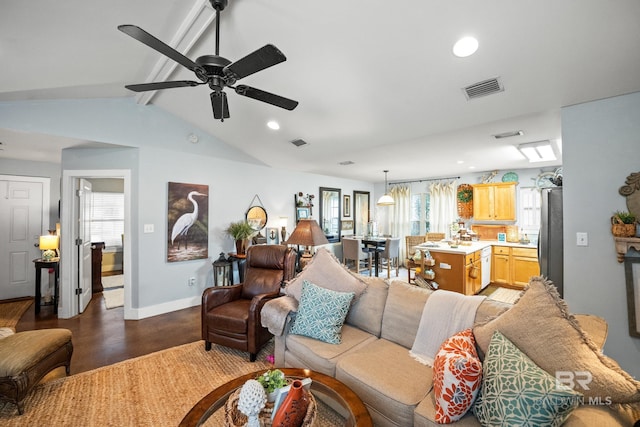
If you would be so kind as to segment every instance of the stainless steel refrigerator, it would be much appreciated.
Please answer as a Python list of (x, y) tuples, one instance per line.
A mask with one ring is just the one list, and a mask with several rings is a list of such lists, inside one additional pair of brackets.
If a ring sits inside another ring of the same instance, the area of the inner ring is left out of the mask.
[(541, 220), (539, 237), (538, 242), (538, 257), (541, 275), (547, 277), (557, 288), (559, 294), (563, 298), (563, 222), (562, 187), (541, 189)]

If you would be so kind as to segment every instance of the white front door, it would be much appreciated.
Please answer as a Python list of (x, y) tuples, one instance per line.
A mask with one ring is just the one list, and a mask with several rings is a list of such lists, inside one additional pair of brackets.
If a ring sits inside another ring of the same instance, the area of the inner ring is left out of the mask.
[(46, 198), (48, 212), (48, 179), (6, 176), (0, 176), (0, 252), (0, 299), (8, 299), (35, 295), (35, 269), (33, 260), (42, 256), (38, 247), (39, 237), (48, 226), (48, 216), (43, 224), (43, 207)]
[(92, 187), (90, 182), (84, 179), (79, 179), (77, 192), (78, 202), (78, 230), (76, 243), (78, 250), (78, 284), (76, 292), (78, 296), (78, 303), (79, 313), (84, 312), (92, 297), (92, 266), (91, 229), (90, 225), (91, 215), (91, 195)]

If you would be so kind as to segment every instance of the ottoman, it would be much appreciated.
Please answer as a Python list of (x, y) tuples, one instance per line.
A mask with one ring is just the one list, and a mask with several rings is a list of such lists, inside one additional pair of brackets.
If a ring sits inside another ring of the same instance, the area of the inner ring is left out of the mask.
[(45, 329), (39, 330), (25, 331), (8, 335), (0, 340), (0, 399), (7, 400), (16, 404), (20, 415), (24, 412), (23, 400), (32, 388), (48, 373), (58, 367), (65, 366), (67, 376), (70, 372), (70, 364), (73, 348), (71, 340), (72, 336), (71, 331), (64, 329)]

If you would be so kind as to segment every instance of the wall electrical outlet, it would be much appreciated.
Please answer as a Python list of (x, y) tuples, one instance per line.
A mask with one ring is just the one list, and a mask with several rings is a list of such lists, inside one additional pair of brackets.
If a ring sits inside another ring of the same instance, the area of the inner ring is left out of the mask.
[(584, 232), (577, 232), (576, 235), (576, 240), (577, 238), (576, 245), (579, 246), (588, 246), (588, 233)]
[(196, 278), (194, 277), (190, 277), (188, 280), (188, 286), (195, 286), (196, 284)]

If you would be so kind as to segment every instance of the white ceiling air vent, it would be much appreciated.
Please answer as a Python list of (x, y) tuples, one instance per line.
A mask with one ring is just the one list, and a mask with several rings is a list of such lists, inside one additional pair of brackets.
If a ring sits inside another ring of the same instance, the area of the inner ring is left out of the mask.
[(302, 139), (297, 139), (290, 141), (290, 142), (297, 147), (300, 147), (308, 144), (307, 142)]
[(504, 91), (503, 86), (499, 78), (495, 78), (483, 81), (482, 81), (463, 88), (466, 98), (469, 100)]
[(348, 160), (344, 161), (342, 161), (337, 164), (344, 166), (356, 164), (352, 161)]

